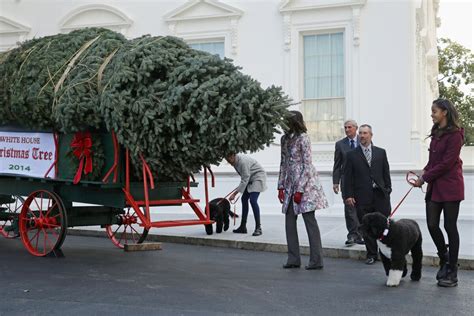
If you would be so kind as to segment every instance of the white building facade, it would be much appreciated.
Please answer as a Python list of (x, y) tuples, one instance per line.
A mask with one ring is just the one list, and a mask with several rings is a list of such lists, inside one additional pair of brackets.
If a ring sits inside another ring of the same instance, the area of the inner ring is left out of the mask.
[[(342, 198), (332, 193), (332, 170), (335, 141), (343, 137), (343, 123), (347, 118), (355, 119), (359, 124), (368, 123), (373, 127), (375, 145), (386, 148), (391, 169), (393, 186), (392, 203), (394, 207), (409, 188), (404, 177), (408, 170), (419, 171), (427, 161), (428, 133), (431, 127), (430, 113), (431, 101), (437, 97), (437, 64), (436, 33), (438, 0), (220, 0), (139, 0), (71, 1), (49, 0), (0, 0), (0, 51), (14, 47), (18, 41), (93, 26), (106, 27), (132, 38), (145, 34), (178, 36), (188, 42), (192, 47), (230, 58), (246, 73), (262, 82), (263, 86), (280, 85), (295, 102), (292, 108), (303, 112), (313, 143), (313, 162), (318, 170), (331, 207), (319, 214), (343, 216)], [(281, 210), (276, 194), (280, 157), (279, 134), (269, 148), (254, 154), (267, 171), (269, 190), (261, 195), (261, 206), (263, 214), (278, 214)], [(463, 155), (466, 186), (466, 201), (462, 203), (460, 217), (474, 219), (473, 184), (473, 148), (463, 148)], [(214, 168), (217, 186), (211, 190), (211, 197), (224, 196), (238, 184), (239, 178), (230, 166), (224, 163)], [(415, 217), (424, 217), (424, 201), (422, 192), (416, 189), (404, 203), (399, 214)]]

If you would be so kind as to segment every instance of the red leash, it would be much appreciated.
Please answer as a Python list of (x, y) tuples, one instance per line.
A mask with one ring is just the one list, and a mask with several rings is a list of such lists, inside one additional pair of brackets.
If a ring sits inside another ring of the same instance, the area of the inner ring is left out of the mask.
[(399, 207), (413, 189), (417, 179), (419, 179), (419, 177), (415, 172), (411, 171), (409, 171), (406, 175), (406, 179), (407, 183), (411, 186), (407, 193), (405, 195), (389, 215), (388, 219), (390, 219), (398, 209)]
[(234, 193), (237, 189), (237, 188), (233, 190), (226, 195), (222, 200), (217, 203), (218, 204), (220, 204), (224, 199), (228, 199), (228, 197)]
[[(230, 199), (229, 201), (234, 207), (233, 213), (232, 218), (233, 216), (233, 224), (235, 227), (237, 214), (236, 211), (236, 204), (240, 196), (238, 195), (231, 201)], [(219, 205), (223, 200), (227, 200), (229, 196), (236, 192), (237, 188), (228, 193), (223, 199), (216, 204)]]

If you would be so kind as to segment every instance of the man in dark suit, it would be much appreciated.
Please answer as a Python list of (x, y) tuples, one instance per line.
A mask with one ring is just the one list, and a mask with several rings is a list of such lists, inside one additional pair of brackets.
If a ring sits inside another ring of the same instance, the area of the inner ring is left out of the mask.
[[(357, 135), (357, 129), (358, 127), (356, 121), (352, 120), (347, 120), (344, 124), (344, 129), (346, 137), (336, 142), (335, 147), (333, 175), (333, 190), (335, 194), (339, 193), (341, 187), (342, 191), (344, 178), (343, 177), (344, 168), (347, 152), (356, 148), (359, 144), (359, 138)], [(346, 226), (348, 232), (345, 244), (348, 246), (352, 246), (356, 243), (360, 244), (364, 243), (358, 230), (359, 226), (359, 220), (358, 220), (356, 208), (345, 204), (344, 211)]]
[[(372, 145), (372, 129), (370, 125), (361, 125), (359, 131), (360, 145), (354, 150), (347, 153), (346, 162), (344, 170), (344, 181), (343, 196), (346, 204), (356, 207), (359, 220), (361, 223), (363, 215), (373, 212), (380, 212), (386, 216), (389, 216), (391, 209), (390, 201), (391, 185), (390, 171), (387, 156), (385, 150)], [(367, 252), (366, 264), (373, 264), (377, 260), (378, 252), (376, 240), (366, 235), (364, 236)]]

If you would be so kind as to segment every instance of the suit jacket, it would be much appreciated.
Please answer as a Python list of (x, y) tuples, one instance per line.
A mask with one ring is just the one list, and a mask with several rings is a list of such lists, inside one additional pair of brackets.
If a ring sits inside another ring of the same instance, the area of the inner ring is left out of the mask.
[(360, 146), (347, 153), (346, 162), (344, 169), (344, 182), (343, 195), (344, 199), (351, 197), (355, 198), (358, 205), (367, 205), (372, 204), (373, 196), (373, 181), (384, 193), (388, 199), (392, 190), (389, 166), (387, 156), (385, 150), (381, 148), (372, 145), (372, 157), (371, 164), (370, 167)]
[[(334, 163), (333, 170), (333, 184), (340, 184), (341, 180), (343, 180), (343, 175), (347, 152), (353, 149), (350, 146), (350, 140), (347, 136), (335, 143)], [(356, 147), (359, 143), (359, 138), (357, 135), (357, 142)]]
[(266, 173), (262, 166), (254, 159), (249, 156), (241, 154), (237, 154), (235, 163), (234, 167), (237, 172), (241, 177), (241, 181), (237, 189), (240, 194), (244, 193), (246, 188), (249, 193), (254, 192), (262, 192), (267, 189), (266, 182)]

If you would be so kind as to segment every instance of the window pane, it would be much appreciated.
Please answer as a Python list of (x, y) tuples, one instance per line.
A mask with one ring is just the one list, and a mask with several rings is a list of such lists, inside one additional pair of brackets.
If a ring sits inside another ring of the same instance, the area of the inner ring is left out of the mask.
[(330, 47), (331, 41), (331, 35), (327, 34), (323, 34), (325, 35), (317, 35), (316, 38), (316, 54), (319, 56), (330, 55), (331, 51), (331, 45)]
[(344, 59), (343, 32), (337, 33), (303, 36), (304, 54), (304, 99), (319, 98), (344, 97), (345, 92), (344, 89)]
[(336, 141), (344, 136), (343, 124), (345, 117), (345, 89), (344, 50), (343, 33), (337, 33), (303, 36), (304, 54), (304, 99), (302, 109), (305, 120), (307, 124), (308, 132), (313, 142), (323, 142)]
[(308, 130), (312, 142), (325, 142), (336, 141), (344, 136), (343, 124), (345, 117), (345, 102), (344, 98), (336, 98), (332, 99), (306, 100), (303, 102), (302, 111)]
[(194, 49), (204, 51), (214, 55), (217, 54), (221, 58), (225, 57), (224, 56), (224, 42), (205, 42), (201, 43), (193, 43), (189, 44), (190, 47)]

